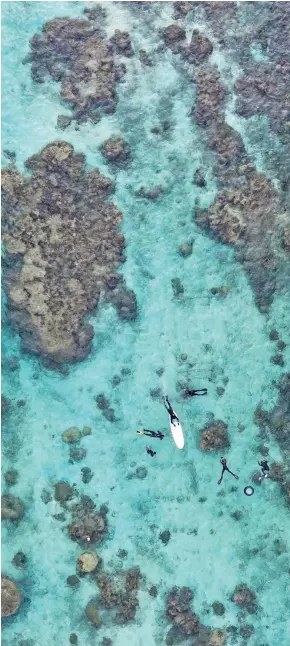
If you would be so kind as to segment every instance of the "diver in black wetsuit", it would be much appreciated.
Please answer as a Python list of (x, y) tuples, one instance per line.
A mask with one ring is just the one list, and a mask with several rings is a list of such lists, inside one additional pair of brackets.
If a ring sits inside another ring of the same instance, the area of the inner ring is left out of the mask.
[(157, 438), (161, 440), (166, 436), (159, 431), (158, 432), (146, 429), (140, 429), (142, 430), (137, 430), (137, 434), (141, 435), (145, 435), (150, 437)]
[(217, 483), (219, 485), (221, 484), (225, 471), (228, 471), (235, 479), (239, 479), (237, 475), (230, 471), (227, 465), (227, 461), (226, 460), (224, 457), (221, 457), (220, 462), (222, 465), (222, 473), (220, 478)]
[[(268, 473), (270, 470), (268, 463), (266, 460), (262, 460), (260, 463), (258, 460), (258, 464), (262, 469), (262, 474), (264, 478), (266, 478), (268, 477)], [(261, 477), (260, 479), (262, 479)]]
[(170, 416), (170, 419), (171, 423), (176, 424), (176, 423), (179, 424), (179, 420), (175, 413), (174, 412), (170, 403), (167, 396), (164, 396), (163, 400), (164, 402), (164, 404)]
[(198, 396), (202, 396), (207, 395), (207, 391), (208, 392), (206, 388), (202, 389), (196, 389), (198, 390), (192, 389), (190, 389), (186, 387), (184, 390), (184, 395), (185, 397)]
[(148, 454), (152, 457), (156, 455), (156, 452), (154, 451), (153, 450), (150, 446), (146, 446), (146, 450), (147, 454)]

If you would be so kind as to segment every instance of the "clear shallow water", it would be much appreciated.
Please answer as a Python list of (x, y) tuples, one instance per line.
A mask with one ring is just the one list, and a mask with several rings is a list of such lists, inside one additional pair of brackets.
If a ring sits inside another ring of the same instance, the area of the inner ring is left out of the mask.
[[(274, 327), (286, 343), (288, 300), (277, 296), (267, 317), (259, 313), (242, 267), (235, 262), (231, 250), (209, 238), (195, 226), (192, 216), (194, 201), (202, 192), (191, 183), (195, 171), (203, 161), (208, 165), (208, 187), (200, 204), (206, 207), (214, 200), (216, 187), (204, 139), (189, 117), (196, 90), (181, 73), (169, 49), (164, 51), (155, 67), (143, 68), (136, 57), (126, 61), (126, 81), (117, 88), (119, 100), (116, 112), (96, 126), (86, 124), (60, 133), (56, 128), (57, 114), (65, 114), (56, 84), (48, 82), (35, 88), (30, 78), (30, 68), (20, 63), (29, 50), (29, 40), (42, 23), (56, 16), (81, 16), (83, 3), (3, 3), (3, 149), (15, 150), (20, 171), (26, 158), (54, 139), (65, 139), (86, 155), (87, 163), (107, 175), (111, 173), (98, 148), (112, 133), (120, 133), (129, 142), (133, 161), (129, 170), (117, 172), (114, 200), (123, 213), (122, 230), (126, 239), (126, 264), (121, 268), (127, 283), (136, 293), (140, 314), (135, 324), (121, 323), (112, 307), (103, 305), (90, 320), (95, 329), (94, 350), (87, 360), (71, 368), (67, 378), (46, 370), (35, 360), (20, 351), (18, 337), (3, 323), (3, 353), (19, 357), (20, 370), (3, 377), (4, 394), (13, 400), (25, 399), (27, 405), (13, 413), (9, 427), (3, 429), (3, 472), (12, 467), (19, 471), (19, 481), (10, 491), (24, 500), (28, 511), (18, 527), (3, 524), (2, 569), (18, 583), (25, 599), (17, 615), (5, 621), (2, 641), (8, 646), (30, 638), (39, 646), (67, 645), (70, 632), (78, 633), (79, 645), (100, 644), (104, 635), (113, 641), (114, 646), (164, 644), (169, 625), (166, 618), (166, 596), (174, 584), (191, 587), (195, 592), (194, 608), (203, 623), (222, 628), (237, 624), (238, 608), (229, 600), (237, 583), (245, 582), (258, 593), (259, 612), (247, 620), (256, 630), (248, 640), (249, 646), (289, 646), (289, 581), (287, 552), (277, 555), (273, 546), (276, 538), (289, 545), (289, 513), (277, 483), (266, 481), (250, 499), (242, 494), (260, 457), (258, 431), (252, 419), (259, 401), (268, 411), (276, 404), (277, 390), (272, 383), (281, 376), (281, 368), (269, 363), (274, 350), (268, 332)], [(86, 622), (83, 609), (96, 592), (95, 582), (83, 578), (78, 591), (70, 591), (65, 580), (73, 572), (80, 547), (68, 539), (65, 524), (52, 517), (61, 511), (57, 502), (42, 503), (41, 493), (63, 479), (76, 484), (79, 491), (108, 506), (109, 538), (97, 549), (109, 571), (119, 566), (118, 549), (129, 551), (123, 567), (139, 566), (147, 582), (141, 585), (136, 622), (125, 626), (103, 626), (97, 631)], [(123, 3), (106, 5), (108, 36), (118, 27), (128, 29), (135, 49), (151, 49), (159, 42), (158, 29), (171, 23), (172, 3), (156, 6), (155, 30)], [(181, 417), (186, 436), (186, 450), (177, 453), (169, 436), (159, 446), (153, 461), (145, 453), (146, 441), (134, 434), (139, 425), (167, 431), (167, 415), (162, 406), (149, 395), (156, 386), (168, 393)], [(199, 448), (200, 431), (212, 415), (228, 424), (231, 446), (227, 453), (229, 465), (240, 477), (236, 492), (229, 477), (224, 483), (225, 496), (218, 496), (219, 455), (202, 453)], [(61, 435), (67, 427), (90, 425), (94, 431), (81, 442), (88, 452), (85, 461), (71, 465)], [(208, 397), (183, 402), (175, 383), (184, 377), (196, 388), (208, 387)], [(161, 183), (167, 190), (157, 202), (136, 200), (134, 193), (143, 184), (150, 187)], [(106, 394), (119, 419), (113, 425), (104, 419), (93, 398), (100, 392)], [(151, 134), (151, 128), (167, 118), (172, 124), (169, 134), (160, 139)], [(21, 550), (29, 557), (26, 569), (21, 572), (10, 563), (15, 553)], [(185, 259), (178, 255), (177, 246), (190, 238), (194, 239), (192, 256)], [(184, 300), (174, 299), (170, 280), (178, 276), (184, 287)], [(226, 284), (231, 289), (224, 300), (210, 296), (210, 288)], [(125, 478), (138, 466), (146, 466), (148, 474), (145, 480)], [(235, 77), (236, 67), (215, 52), (215, 61)], [(271, 461), (281, 461), (279, 445), (272, 439), (268, 444)], [(218, 599), (227, 607), (224, 617), (214, 616), (210, 605)], [(95, 475), (89, 484), (82, 484), (81, 467), (89, 466)], [(123, 367), (131, 369), (116, 388), (112, 384), (113, 375), (120, 375)], [(165, 547), (158, 538), (160, 530), (169, 529), (172, 537)], [(148, 594), (148, 583), (157, 585), (159, 593), (154, 601)], [(252, 159), (259, 152), (259, 168), (263, 167), (263, 154), (253, 146)], [(238, 522), (230, 515), (238, 509), (243, 513)], [(229, 633), (227, 644), (244, 643), (240, 636), (235, 642)], [(239, 130), (243, 134), (243, 122), (233, 115)], [(216, 387), (225, 387), (223, 397), (218, 397)], [(290, 352), (287, 347), (284, 355), (286, 370)], [(187, 353), (187, 362), (179, 360), (182, 353)], [(162, 378), (155, 372), (163, 367)]]

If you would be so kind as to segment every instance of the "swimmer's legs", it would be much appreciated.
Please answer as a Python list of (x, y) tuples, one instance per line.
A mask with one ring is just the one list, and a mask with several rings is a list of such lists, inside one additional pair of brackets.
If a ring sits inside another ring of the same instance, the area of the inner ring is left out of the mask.
[(217, 483), (219, 485), (220, 485), (223, 479), (224, 473), (227, 469), (223, 466), (222, 473), (220, 478)]
[(221, 476), (218, 482), (217, 481), (218, 486), (222, 482), (225, 471), (228, 471), (234, 478), (238, 480), (239, 478), (238, 476), (229, 470), (227, 466), (223, 466), (223, 468)]
[(232, 472), (227, 468), (227, 470), (234, 478), (238, 480), (239, 478), (237, 475)]

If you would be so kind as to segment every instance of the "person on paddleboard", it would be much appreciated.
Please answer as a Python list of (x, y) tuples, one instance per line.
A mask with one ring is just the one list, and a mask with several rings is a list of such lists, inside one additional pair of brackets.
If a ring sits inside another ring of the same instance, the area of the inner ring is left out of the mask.
[(151, 456), (152, 457), (156, 455), (156, 452), (154, 451), (153, 450), (150, 446), (146, 446), (146, 450), (147, 454)]
[(198, 396), (202, 396), (207, 395), (207, 391), (208, 392), (206, 388), (202, 389), (190, 389), (186, 387), (185, 387), (184, 391), (184, 395), (185, 397)]
[(145, 435), (150, 437), (157, 438), (161, 440), (166, 436), (159, 431), (157, 432), (152, 430), (144, 429), (143, 429), (135, 431), (140, 435)]
[(217, 483), (219, 485), (221, 484), (225, 471), (229, 472), (235, 479), (239, 479), (237, 475), (230, 471), (227, 465), (227, 462), (225, 458), (223, 457), (220, 458), (220, 462), (222, 465), (222, 473), (220, 478)]
[(163, 401), (164, 399), (164, 404), (170, 416), (170, 420), (172, 424), (177, 425), (175, 424), (179, 424), (179, 420), (174, 411), (169, 401), (167, 396), (164, 396)]

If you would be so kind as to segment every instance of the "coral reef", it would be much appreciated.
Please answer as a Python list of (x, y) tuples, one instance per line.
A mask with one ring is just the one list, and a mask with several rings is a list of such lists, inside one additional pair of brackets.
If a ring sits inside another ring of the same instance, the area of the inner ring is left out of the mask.
[(182, 283), (180, 279), (178, 278), (173, 278), (171, 281), (172, 288), (174, 297), (175, 298), (181, 297), (184, 293), (184, 288)]
[(97, 584), (99, 588), (101, 597), (101, 603), (104, 608), (108, 609), (116, 607), (119, 597), (118, 593), (111, 578), (108, 574), (103, 573), (96, 578)]
[(96, 578), (96, 581), (100, 591), (100, 602), (103, 608), (108, 610), (111, 609), (116, 609), (115, 619), (114, 620), (116, 624), (125, 624), (132, 621), (135, 617), (139, 604), (137, 595), (141, 576), (139, 568), (131, 568), (133, 569), (122, 572), (122, 574), (113, 576), (103, 573)]
[(11, 400), (6, 397), (2, 394), (1, 395), (1, 413), (4, 418), (11, 409)]
[(82, 447), (70, 447), (69, 454), (69, 462), (74, 463), (74, 462), (78, 462), (82, 460), (86, 457), (87, 453), (86, 449), (85, 449)]
[(279, 135), (289, 135), (289, 117), (290, 103), (289, 94), (290, 88), (289, 77), (290, 65), (288, 61), (284, 60), (277, 63), (255, 63), (249, 62), (243, 69), (244, 75), (237, 80), (235, 84), (235, 90), (239, 96), (236, 105), (236, 111), (240, 116), (249, 117), (258, 114), (266, 114), (269, 118), (271, 128)]
[(13, 494), (4, 494), (1, 498), (1, 519), (13, 520), (12, 521), (21, 519), (24, 515), (25, 512), (25, 508), (24, 504), (20, 498), (12, 495)]
[(208, 646), (224, 646), (225, 643), (227, 639), (227, 635), (226, 631), (220, 629), (217, 629), (213, 630), (209, 637)]
[(72, 120), (71, 117), (64, 115), (59, 115), (57, 119), (57, 126), (60, 130), (64, 130), (70, 125)]
[(109, 421), (112, 423), (116, 421), (115, 413), (114, 409), (110, 407), (110, 403), (108, 399), (102, 394), (99, 394), (99, 395), (95, 397), (96, 403), (98, 407), (102, 412), (103, 416)]
[(88, 621), (96, 628), (100, 627), (101, 621), (100, 616), (99, 616), (97, 600), (91, 600), (87, 605), (85, 610), (85, 614)]
[(41, 34), (35, 34), (30, 41), (31, 53), (24, 61), (31, 63), (31, 75), (35, 82), (42, 83), (47, 76), (61, 83), (61, 98), (71, 107), (74, 117), (81, 122), (90, 118), (94, 120), (96, 112), (100, 115), (100, 110), (110, 114), (114, 110), (117, 102), (116, 85), (125, 73), (124, 66), (117, 65), (114, 56), (114, 52), (131, 55), (131, 47), (129, 35), (116, 31), (110, 42), (106, 42), (95, 24), (85, 19), (55, 18), (44, 25)]
[(128, 32), (123, 32), (119, 30), (116, 30), (113, 36), (110, 40), (110, 43), (113, 44), (113, 52), (124, 56), (129, 57), (133, 56), (134, 52), (132, 46), (130, 36)]
[[(229, 287), (225, 285), (223, 286), (210, 288), (212, 289), (210, 290), (213, 295), (217, 295), (223, 297), (227, 295), (229, 291)], [(224, 393), (224, 388), (223, 391)]]
[(174, 587), (170, 593), (167, 600), (167, 614), (172, 623), (176, 626), (181, 634), (188, 635), (196, 635), (199, 633), (200, 625), (198, 616), (194, 614), (190, 608), (190, 605), (194, 595), (190, 589), (185, 587), (180, 590), (178, 588)]
[[(209, 65), (206, 60), (212, 50), (211, 42), (195, 29), (190, 46), (186, 48), (183, 43), (183, 27), (171, 25), (163, 36), (167, 45), (176, 53), (181, 53), (188, 63), (194, 64), (192, 75), (196, 88), (196, 100), (192, 110), (192, 117), (197, 124), (206, 130), (209, 148), (216, 154), (215, 174), (219, 183), (219, 191), (213, 205), (206, 211), (195, 207), (195, 218), (198, 225), (234, 248), (236, 258), (243, 266), (254, 292), (257, 305), (262, 312), (268, 311), (273, 299), (274, 293), (288, 287), (290, 278), (288, 221), (289, 213), (278, 198), (278, 193), (271, 181), (256, 171), (247, 154), (241, 136), (226, 123), (226, 103), (228, 92), (216, 67)], [(238, 100), (239, 112), (245, 114), (268, 113), (274, 130), (289, 134), (289, 65), (285, 56), (285, 48), (279, 45), (289, 11), (277, 11), (278, 27), (272, 17), (267, 26), (263, 25), (269, 31), (273, 57), (275, 61), (272, 66), (268, 62), (258, 64), (249, 57), (250, 41), (246, 43), (247, 38), (255, 40), (255, 29), (250, 30), (245, 39), (235, 22), (235, 27), (244, 50), (248, 52), (248, 62), (245, 66), (245, 75), (236, 81), (236, 90), (243, 99)], [(228, 34), (230, 22), (236, 20), (236, 8), (233, 3), (204, 3), (202, 5), (208, 20), (212, 23), (214, 32), (226, 39), (231, 50), (238, 50)], [(189, 8), (182, 5), (177, 8), (177, 13), (186, 14)], [(199, 3), (192, 3), (191, 8), (199, 6)], [(223, 15), (226, 15), (227, 27), (224, 22)], [(258, 29), (257, 34), (265, 37)], [(285, 174), (285, 183), (289, 183)]]
[(4, 473), (4, 478), (7, 486), (12, 486), (16, 484), (19, 476), (18, 471), (14, 469), (11, 469)]
[(68, 527), (68, 532), (71, 539), (75, 541), (87, 543), (87, 542), (98, 543), (102, 541), (108, 529), (106, 515), (107, 509), (101, 507), (98, 513), (95, 508), (95, 504), (88, 496), (82, 496), (81, 502), (76, 505), (72, 508), (72, 521)]
[(200, 126), (208, 126), (215, 122), (219, 116), (221, 109), (225, 104), (225, 100), (227, 96), (227, 92), (221, 81), (219, 72), (215, 68), (208, 66), (196, 71), (194, 74), (194, 80), (197, 89), (196, 102), (192, 112), (192, 116), (195, 122)]
[(159, 538), (164, 545), (167, 545), (169, 543), (171, 536), (171, 534), (169, 530), (164, 530), (159, 534)]
[(125, 582), (125, 587), (126, 591), (128, 591), (137, 590), (138, 588), (141, 575), (139, 568), (131, 568), (133, 569), (129, 569), (126, 573)]
[(175, 52), (180, 50), (180, 43), (185, 40), (186, 33), (184, 28), (176, 24), (172, 24), (165, 28), (163, 32), (163, 38), (166, 45), (171, 48)]
[(206, 185), (205, 175), (203, 170), (202, 168), (198, 168), (195, 172), (193, 181), (195, 185), (199, 187), (200, 188), (204, 188)]
[(118, 313), (120, 320), (125, 321), (133, 321), (137, 318), (138, 314), (138, 308), (135, 294), (133, 290), (126, 288), (125, 283), (121, 276), (118, 276), (118, 284), (116, 288), (111, 290), (109, 285), (109, 290), (105, 296), (106, 300), (114, 305)]
[(179, 245), (178, 250), (179, 255), (180, 255), (185, 258), (190, 256), (192, 253), (193, 245), (193, 241), (189, 241)]
[(71, 575), (69, 576), (68, 576), (66, 581), (68, 586), (74, 588), (78, 587), (80, 584), (80, 579), (75, 575)]
[(213, 421), (215, 422), (206, 425), (203, 430), (200, 442), (200, 448), (204, 451), (214, 451), (226, 448), (230, 446), (230, 443), (228, 435), (228, 426), (224, 422), (220, 421)]
[(98, 555), (94, 552), (84, 552), (78, 557), (77, 562), (77, 569), (80, 574), (84, 574), (89, 573), (95, 571), (99, 563), (99, 559)]
[(137, 610), (139, 606), (139, 602), (135, 592), (131, 593), (130, 592), (120, 593), (115, 621), (118, 624), (125, 624), (131, 621), (135, 618)]
[[(273, 299), (274, 293), (286, 284), (290, 269), (282, 242), (284, 221), (286, 217), (273, 185), (265, 176), (256, 172), (246, 155), (240, 136), (219, 118), (211, 113), (212, 122), (208, 128), (208, 144), (217, 154), (216, 172), (224, 188), (220, 190), (213, 205), (207, 210), (196, 209), (196, 221), (199, 226), (208, 230), (213, 235), (235, 248), (236, 259), (243, 265), (253, 289), (257, 306), (263, 311), (267, 311)], [(202, 120), (207, 117), (202, 108)]]
[(68, 483), (64, 481), (61, 481), (55, 484), (55, 491), (54, 496), (56, 501), (63, 503), (72, 498), (74, 493), (73, 489)]
[(94, 474), (92, 473), (90, 468), (86, 467), (84, 467), (81, 469), (82, 477), (82, 481), (84, 484), (88, 484), (91, 480), (92, 479)]
[(95, 170), (85, 171), (83, 154), (75, 154), (72, 146), (61, 140), (48, 145), (38, 154), (28, 159), (25, 166), (33, 172), (29, 179), (15, 170), (5, 169), (2, 174), (2, 209), (3, 239), (6, 249), (4, 276), (4, 285), (7, 296), (8, 318), (10, 324), (20, 333), (23, 349), (40, 356), (47, 366), (82, 360), (89, 354), (92, 345), (93, 327), (85, 322), (85, 316), (97, 307), (101, 289), (105, 292), (106, 301), (114, 303), (121, 320), (133, 320), (137, 315), (136, 299), (132, 290), (127, 290), (124, 281), (115, 271), (123, 260), (124, 238), (118, 229), (122, 216), (113, 203), (104, 201), (112, 189), (112, 182)]
[(135, 196), (138, 197), (154, 201), (158, 199), (162, 195), (164, 191), (164, 187), (160, 185), (158, 185), (150, 189), (143, 186), (142, 186), (135, 192)]
[(146, 50), (142, 49), (139, 52), (139, 56), (141, 63), (145, 66), (152, 66), (152, 61)]
[(82, 435), (81, 431), (76, 427), (70, 427), (64, 431), (62, 435), (62, 440), (67, 443), (73, 443), (77, 442), (81, 439)]
[(12, 560), (13, 565), (18, 568), (24, 568), (27, 562), (27, 558), (26, 555), (22, 552), (17, 552), (14, 556)]
[[(279, 483), (282, 491), (286, 496), (288, 502), (290, 505), (290, 472), (288, 456), (290, 447), (290, 424), (289, 420), (290, 410), (290, 374), (287, 373), (282, 376), (277, 384), (279, 395), (277, 403), (271, 411), (264, 411), (260, 404), (256, 409), (254, 416), (254, 421), (258, 426), (262, 435), (265, 436), (270, 432), (275, 438), (279, 444), (284, 458), (285, 455), (285, 463), (279, 463), (275, 462), (270, 465), (270, 475), (272, 479)], [(277, 340), (276, 334), (272, 334)]]
[(95, 397), (97, 405), (100, 410), (104, 410), (109, 408), (110, 404), (109, 400), (106, 398), (104, 394), (100, 394)]
[(101, 148), (102, 155), (110, 162), (112, 162), (119, 167), (126, 165), (130, 157), (130, 149), (128, 145), (122, 137), (118, 136), (114, 136), (105, 141)]
[(270, 430), (280, 445), (282, 450), (289, 450), (290, 446), (289, 422), (290, 404), (289, 388), (290, 382), (290, 374), (286, 374), (281, 377), (278, 383), (279, 396), (277, 404), (270, 412), (264, 411), (260, 405), (257, 408), (255, 412), (254, 419), (255, 423), (259, 426), (262, 431)]
[(246, 610), (251, 614), (255, 614), (257, 612), (258, 606), (256, 594), (245, 584), (241, 584), (236, 587), (232, 596), (232, 601), (238, 606)]
[(271, 16), (266, 12), (263, 18), (258, 21), (244, 36), (245, 44), (245, 54), (249, 51), (251, 44), (260, 45), (262, 51), (267, 50), (267, 62), (257, 61), (252, 61), (250, 57), (246, 55), (242, 59), (243, 76), (238, 79), (235, 85), (235, 89), (238, 95), (236, 106), (237, 113), (246, 117), (258, 114), (264, 114), (268, 116), (271, 129), (281, 137), (282, 141), (286, 144), (289, 139), (290, 82), (289, 77), (290, 64), (288, 59), (289, 43), (288, 25), (289, 21), (289, 8), (288, 3), (275, 3), (271, 8)]
[(213, 50), (213, 47), (211, 42), (208, 38), (204, 36), (197, 30), (193, 30), (190, 45), (182, 50), (182, 54), (186, 61), (191, 64), (198, 65), (202, 63), (209, 57)]
[(220, 616), (224, 615), (225, 611), (225, 609), (224, 605), (220, 602), (217, 601), (212, 604), (214, 614), (218, 616)]
[(19, 608), (21, 601), (21, 596), (17, 586), (15, 582), (7, 576), (2, 574), (1, 577), (1, 617), (7, 617), (15, 614)]
[(192, 9), (194, 9), (196, 2), (183, 1), (177, 1), (173, 3), (174, 11), (173, 18), (177, 20), (181, 19), (187, 15)]

